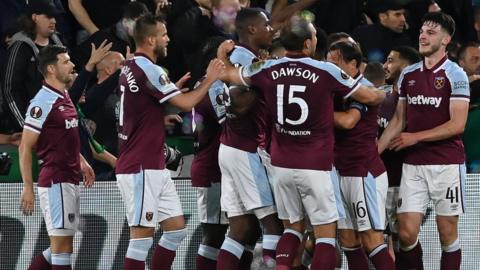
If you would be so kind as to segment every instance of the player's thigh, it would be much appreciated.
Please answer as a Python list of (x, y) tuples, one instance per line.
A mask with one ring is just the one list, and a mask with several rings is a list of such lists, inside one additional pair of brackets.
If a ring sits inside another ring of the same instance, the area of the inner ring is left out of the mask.
[(430, 200), (428, 183), (423, 170), (422, 166), (407, 164), (404, 163), (402, 167), (402, 177), (399, 192), (399, 197), (397, 201), (397, 213), (420, 213), (425, 214), (426, 209), (429, 201)]
[(40, 205), (44, 218), (49, 236), (73, 236), (78, 229), (78, 227), (80, 216), (80, 198), (78, 185), (76, 185), (69, 183), (58, 183), (56, 184), (52, 184), (51, 187), (38, 187), (38, 193), (40, 200)]
[(278, 213), (278, 217), (285, 223), (289, 224), (293, 224), (304, 219), (304, 213), (302, 201), (300, 194), (297, 188), (296, 182), (294, 180), (294, 170), (292, 169), (273, 166), (272, 174), (273, 180), (274, 194)]
[(220, 203), (221, 197), (221, 182), (217, 183), (212, 183), (210, 187), (197, 187), (197, 206), (200, 222), (204, 224), (228, 224), (228, 220), (225, 212), (222, 211)]
[(295, 182), (298, 187), (298, 189), (303, 205), (312, 225), (321, 225), (336, 222), (339, 218), (339, 208), (343, 207), (340, 202), (337, 201), (335, 193), (335, 187), (332, 180), (330, 171), (308, 170), (294, 170)]
[(453, 164), (451, 165), (436, 165), (426, 166), (425, 172), (430, 190), (430, 196), (435, 206), (435, 214), (442, 216), (456, 216), (464, 213), (464, 192), (465, 194), (464, 186), (466, 175), (466, 169), (464, 164)]
[(345, 220), (339, 222), (339, 228), (344, 229), (352, 229), (360, 232), (372, 229), (384, 231), (385, 227), (385, 207), (386, 195), (388, 187), (388, 180), (385, 173), (377, 177), (374, 177), (369, 173), (367, 177), (340, 177), (342, 196), (348, 214)]
[(183, 229), (185, 226), (183, 214), (182, 206), (173, 181), (170, 176), (170, 172), (167, 170), (162, 170), (163, 178), (165, 180), (165, 184), (164, 184), (160, 194), (158, 196), (158, 220), (162, 225), (162, 230), (171, 230), (164, 228), (166, 226), (170, 227), (172, 226), (176, 228), (175, 230)]

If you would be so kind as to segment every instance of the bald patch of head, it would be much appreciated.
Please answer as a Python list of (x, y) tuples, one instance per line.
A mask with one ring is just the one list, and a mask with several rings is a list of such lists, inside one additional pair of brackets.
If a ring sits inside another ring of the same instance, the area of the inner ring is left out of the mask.
[[(116, 68), (120, 66), (123, 61), (125, 60), (124, 56), (120, 53), (115, 51), (111, 51), (106, 54), (106, 55), (96, 66), (97, 72), (103, 72), (107, 69), (116, 69)], [(114, 70), (112, 73), (116, 71), (117, 70)]]

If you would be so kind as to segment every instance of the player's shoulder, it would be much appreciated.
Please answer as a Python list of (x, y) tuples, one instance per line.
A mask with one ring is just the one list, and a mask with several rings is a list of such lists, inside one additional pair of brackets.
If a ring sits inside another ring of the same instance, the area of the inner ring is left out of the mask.
[(229, 58), (230, 62), (235, 65), (238, 65), (245, 66), (252, 63), (255, 58), (256, 60), (257, 56), (250, 50), (242, 46), (236, 45)]
[(135, 56), (133, 60), (136, 65), (145, 72), (157, 72), (161, 74), (165, 74), (166, 73), (164, 69), (161, 67), (152, 62), (151, 60), (143, 56)]
[(423, 61), (421, 61), (416, 63), (415, 63), (408, 66), (403, 69), (402, 72), (404, 74), (410, 73), (418, 71), (421, 71), (423, 66)]
[(58, 100), (59, 98), (63, 98), (63, 96), (46, 86), (42, 86), (42, 87), (37, 93), (31, 101), (31, 103), (38, 103), (51, 104)]
[(444, 65), (443, 64), (443, 68), (448, 77), (448, 75), (453, 75), (458, 76), (467, 77), (466, 73), (463, 68), (462, 68), (456, 63), (448, 59), (447, 59)]

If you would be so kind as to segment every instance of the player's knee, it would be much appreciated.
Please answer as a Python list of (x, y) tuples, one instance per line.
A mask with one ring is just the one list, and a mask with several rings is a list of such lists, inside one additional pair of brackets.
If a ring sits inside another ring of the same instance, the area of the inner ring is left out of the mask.
[(341, 230), (339, 234), (339, 240), (342, 247), (346, 247), (349, 248), (360, 246), (361, 243), (359, 238), (354, 231), (346, 230)]
[(211, 224), (203, 224), (202, 222), (202, 231), (203, 233), (202, 244), (213, 247), (220, 248), (225, 238), (225, 234), (227, 230), (228, 226), (229, 225)]
[(126, 255), (126, 257), (140, 261), (145, 261), (147, 257), (149, 250), (151, 247), (153, 243), (153, 238), (149, 237), (145, 238), (132, 239), (130, 240)]
[(159, 242), (159, 245), (167, 249), (174, 251), (176, 250), (183, 240), (187, 235), (187, 229), (185, 228), (183, 229), (171, 231), (164, 231), (162, 236)]
[(416, 231), (406, 228), (401, 228), (399, 232), (399, 238), (402, 246), (409, 246), (415, 244), (415, 241), (416, 243), (418, 237), (418, 233)]

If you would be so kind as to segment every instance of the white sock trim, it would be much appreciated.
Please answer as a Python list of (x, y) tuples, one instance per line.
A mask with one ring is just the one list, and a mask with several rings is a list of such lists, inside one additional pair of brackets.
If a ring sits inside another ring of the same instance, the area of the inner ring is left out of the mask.
[(146, 238), (130, 239), (129, 245), (126, 253), (126, 257), (129, 258), (134, 259), (138, 261), (145, 261), (148, 255), (149, 250), (151, 247), (153, 243), (153, 239), (151, 236), (150, 238)]
[(62, 265), (64, 266), (71, 265), (71, 257), (72, 253), (61, 253), (57, 254), (52, 254), (52, 265)]
[(50, 247), (48, 248), (42, 252), (42, 254), (47, 262), (50, 264), (52, 264), (52, 255)]
[(377, 247), (369, 254), (369, 258), (372, 258), (384, 249), (388, 248), (387, 247), (387, 245), (385, 244), (381, 244), (381, 245)]
[(276, 247), (281, 237), (280, 235), (271, 235), (265, 234), (264, 236), (263, 234), (262, 248), (265, 249), (272, 250), (276, 250)]
[(301, 242), (303, 239), (303, 234), (295, 230), (291, 229), (285, 229), (283, 233), (284, 234), (285, 234), (289, 233), (295, 235)]
[(362, 247), (363, 246), (349, 247), (343, 247), (342, 245), (341, 249), (344, 251), (349, 252), (361, 249)]
[(240, 259), (242, 255), (245, 248), (243, 245), (228, 237), (226, 237), (222, 245), (221, 249), (225, 250), (234, 255), (239, 259)]
[(442, 246), (442, 250), (445, 252), (454, 252), (458, 250), (460, 250), (461, 246), (460, 248), (460, 243), (458, 237), (453, 243), (447, 246)]
[(328, 244), (332, 245), (335, 249), (336, 243), (336, 242), (335, 238), (319, 238), (317, 239), (316, 239), (315, 243), (316, 245), (321, 243)]
[(410, 246), (404, 247), (400, 245), (400, 250), (404, 252), (407, 252), (412, 250), (416, 247), (419, 242), (419, 238), (417, 238), (414, 244)]
[(198, 255), (199, 255), (208, 259), (216, 261), (219, 253), (220, 251), (219, 249), (209, 246), (201, 244), (200, 245), (198, 251)]

